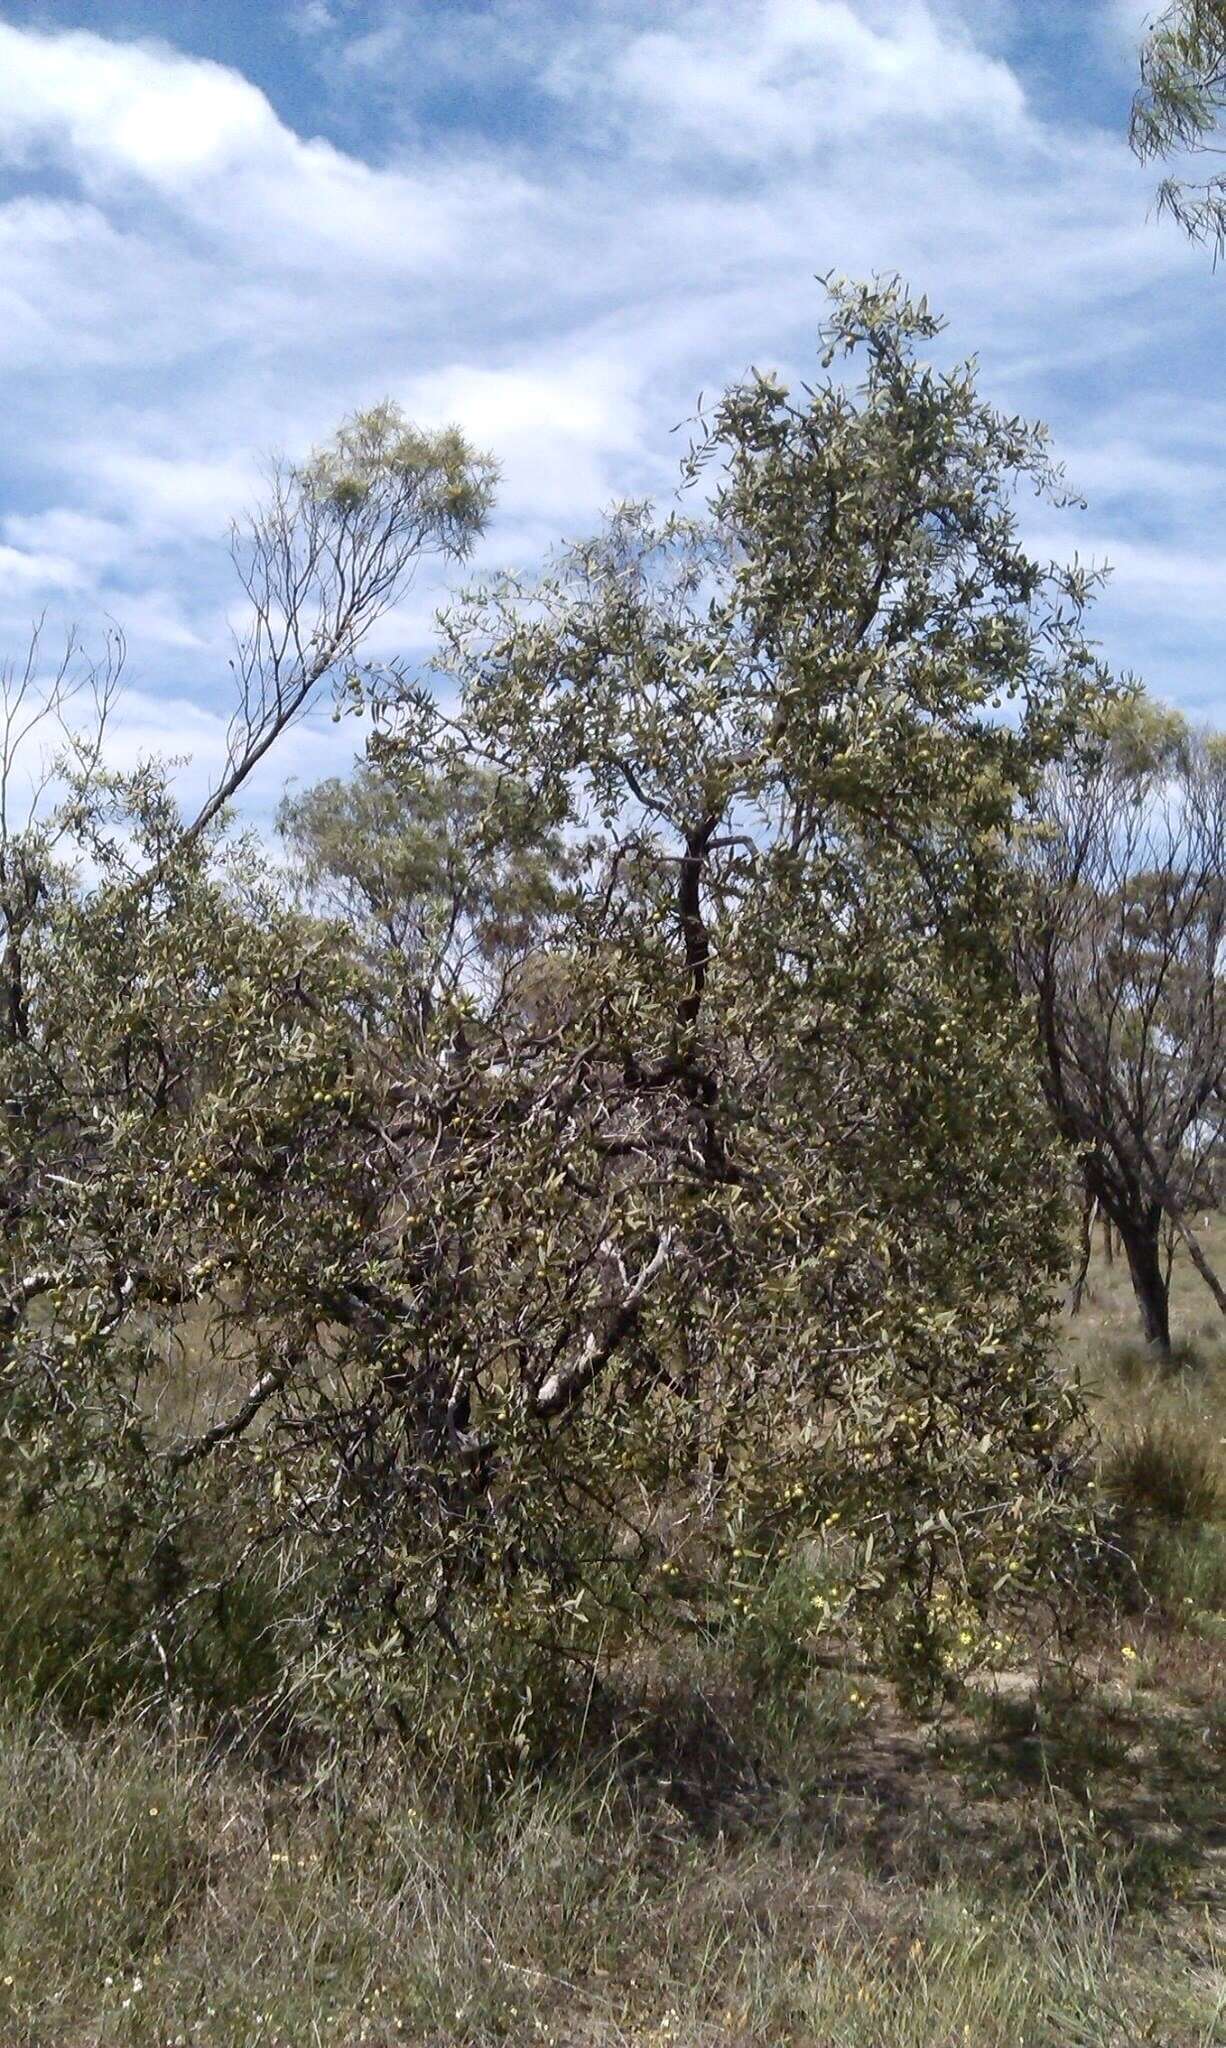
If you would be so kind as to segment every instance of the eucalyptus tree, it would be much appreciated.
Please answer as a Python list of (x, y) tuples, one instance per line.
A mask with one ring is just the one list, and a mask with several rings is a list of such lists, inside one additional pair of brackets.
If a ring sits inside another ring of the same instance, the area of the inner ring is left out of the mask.
[(369, 1014), (390, 1031), (413, 1030), (462, 985), (488, 1003), (510, 975), (529, 996), (533, 966), (545, 972), (539, 945), (569, 879), (576, 875), (583, 847), (542, 826), (534, 810), (506, 777), (461, 766), (433, 774), (412, 761), (384, 759), (284, 796), (277, 819), (303, 906), (329, 921), (336, 943), (352, 948), (364, 968)]
[(1164, 1222), (1177, 1228), (1223, 1310), (1226, 1296), (1184, 1218), (1189, 1206), (1204, 1199), (1208, 1163), (1220, 1135), (1220, 1103), (1226, 1072), (1226, 959), (1226, 765), (1219, 740), (1192, 731), (1179, 716), (1137, 699), (1125, 700), (1101, 724), (1097, 743), (1049, 769), (1025, 855), (1036, 884), (1033, 917), (1024, 927), (1018, 955), (1022, 987), (1034, 999), (1045, 1091), (1058, 1125), (1081, 1157), (1087, 1194), (1116, 1228), (1127, 1257), (1145, 1336), (1161, 1355), (1170, 1354), (1169, 1273), (1161, 1245)]

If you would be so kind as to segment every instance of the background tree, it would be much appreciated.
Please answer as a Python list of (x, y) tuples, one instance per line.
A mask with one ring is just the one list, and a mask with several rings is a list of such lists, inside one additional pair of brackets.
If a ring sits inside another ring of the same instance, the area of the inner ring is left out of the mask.
[[(1141, 160), (1168, 159), (1180, 152), (1219, 154), (1218, 136), (1226, 103), (1226, 0), (1175, 0), (1150, 27), (1141, 48), (1141, 84), (1133, 103), (1130, 132), (1133, 149)], [(1201, 182), (1169, 176), (1158, 187), (1159, 209), (1171, 214), (1193, 238), (1212, 242), (1219, 252), (1226, 240), (1226, 177), (1216, 171)]]
[(305, 464), (278, 462), (271, 467), (265, 504), (232, 532), (232, 558), (248, 604), (246, 628), (237, 635), (232, 669), (237, 687), (224, 770), (188, 831), (190, 836), (208, 830), (284, 732), (331, 686), (342, 700), (358, 686), (361, 646), (379, 620), (406, 592), (423, 554), (461, 560), (486, 521), (497, 475), (491, 459), (476, 454), (455, 427), (428, 433), (410, 424), (396, 405), (387, 402), (353, 417)]
[(492, 1005), (511, 976), (528, 1000), (533, 965), (545, 971), (539, 943), (582, 856), (582, 847), (545, 826), (509, 778), (461, 764), (433, 774), (399, 756), (363, 763), (349, 778), (332, 778), (284, 798), (277, 818), (303, 902), (332, 921), (337, 942), (354, 948), (368, 973), (370, 994), (386, 1029), (411, 1029), (464, 987), (484, 1006)]
[(1226, 777), (1220, 745), (1145, 700), (1126, 700), (1113, 710), (1095, 748), (1050, 768), (1026, 853), (1036, 884), (1035, 913), (1018, 950), (1022, 987), (1035, 998), (1044, 1086), (1058, 1125), (1081, 1156), (1087, 1194), (1117, 1229), (1127, 1257), (1146, 1338), (1162, 1355), (1170, 1354), (1169, 1265), (1162, 1256), (1163, 1221), (1179, 1227), (1203, 1276), (1225, 1309), (1226, 1297), (1182, 1218), (1190, 1205), (1205, 1200), (1208, 1162), (1218, 1135), (1218, 1102), (1226, 1069), (1226, 1019), (1221, 978), (1226, 922)]

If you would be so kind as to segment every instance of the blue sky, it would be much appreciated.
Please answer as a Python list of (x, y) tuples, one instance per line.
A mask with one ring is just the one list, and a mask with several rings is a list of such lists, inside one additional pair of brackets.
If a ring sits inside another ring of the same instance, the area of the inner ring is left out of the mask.
[[(108, 614), (125, 627), (131, 651), (119, 748), (194, 755), (188, 782), (207, 777), (224, 741), (229, 630), (238, 617), (225, 548), (226, 523), (257, 491), (260, 459), (274, 448), (301, 454), (352, 408), (391, 393), (422, 421), (456, 419), (501, 459), (505, 480), (482, 560), (530, 563), (557, 537), (582, 533), (614, 496), (670, 489), (677, 420), (752, 362), (808, 375), (820, 298), (814, 273), (899, 271), (949, 317), (948, 354), (978, 354), (984, 391), (1004, 408), (1046, 418), (1087, 512), (1024, 509), (1035, 549), (1114, 563), (1096, 627), (1109, 657), (1197, 715), (1226, 722), (1226, 577), (1220, 544), (1226, 497), (1225, 275), (1151, 212), (1151, 176), (1130, 160), (1124, 137), (1142, 7), (1124, 0), (399, 0), (0, 0), (0, 346), (9, 429), (0, 453), (0, 631), (17, 652), (34, 614), (96, 634)], [(284, 776), (333, 769), (349, 741), (323, 719), (290, 740), (251, 800), (264, 809)], [(380, 634), (383, 651), (424, 652), (439, 588), (426, 576)]]

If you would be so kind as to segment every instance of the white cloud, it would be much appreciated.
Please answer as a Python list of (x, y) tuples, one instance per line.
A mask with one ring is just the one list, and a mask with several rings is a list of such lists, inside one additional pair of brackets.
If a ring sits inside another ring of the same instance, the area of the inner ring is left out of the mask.
[(1112, 438), (1101, 438), (1091, 446), (1065, 440), (1060, 452), (1071, 484), (1099, 509), (1143, 497), (1152, 506), (1159, 503), (1182, 505), (1226, 497), (1226, 484), (1219, 455), (1217, 460), (1191, 458), (1184, 454), (1146, 446), (1143, 441), (1119, 434)]
[(458, 363), (411, 380), (404, 396), (409, 411), (431, 424), (459, 421), (476, 444), (496, 450), (502, 473), (500, 501), (504, 516), (567, 519), (611, 499), (618, 490), (617, 460), (632, 457), (642, 438), (644, 422), (634, 391), (637, 366), (609, 352), (583, 348), (566, 356), (504, 368)]
[(197, 537), (217, 540), (227, 533), (231, 521), (259, 493), (260, 481), (257, 463), (232, 451), (213, 457), (151, 452), (88, 442), (77, 449), (77, 457), (96, 502), (118, 506), (151, 538)]
[(11, 598), (44, 597), (49, 594), (72, 590), (84, 582), (85, 578), (78, 564), (64, 555), (40, 552), (0, 544), (0, 578)]
[[(1120, 567), (1101, 616), (1114, 653), (1144, 665), (1146, 605), (1164, 615), (1149, 637), (1159, 659), (1203, 676), (1214, 657), (1216, 591), (1200, 522), (1213, 495), (1202, 450), (1226, 435), (1219, 383), (1220, 294), (1203, 256), (1147, 220), (1150, 176), (1131, 161), (1121, 132), (1039, 118), (1013, 58), (1026, 9), (958, 0), (642, 0), (500, 0), (435, 9), (399, 1), (361, 10), (368, 30), (329, 71), (337, 90), (403, 101), (410, 113), (397, 149), (371, 161), (290, 126), (252, 82), (164, 45), (0, 27), (0, 162), (13, 187), (0, 208), (0, 356), (20, 437), (0, 459), (8, 516), (0, 525), (0, 620), (15, 632), (36, 602), (114, 614), (130, 633), (133, 677), (146, 705), (192, 704), (221, 719), (227, 685), (228, 517), (249, 502), (267, 450), (303, 451), (352, 408), (390, 392), (425, 419), (456, 418), (503, 462), (502, 502), (482, 559), (524, 560), (559, 530), (574, 534), (615, 494), (668, 488), (678, 447), (667, 430), (751, 360), (810, 375), (819, 271), (900, 270), (954, 320), (949, 353), (982, 352), (985, 390), (1010, 409), (1052, 414), (1075, 481), (1104, 497), (1095, 531)], [(526, 90), (536, 126), (483, 141), (471, 131), (480, 95)], [(439, 583), (428, 570), (379, 643), (424, 647)], [(420, 110), (442, 81), (468, 128), (423, 131)], [(1117, 29), (1114, 0), (1091, 0), (1086, 49)], [(297, 8), (303, 31), (355, 22), (358, 9)], [(148, 710), (205, 748), (212, 728)], [(1177, 375), (1190, 395), (1177, 409), (1155, 402)]]
[(61, 507), (37, 514), (10, 514), (3, 521), (3, 534), (13, 547), (34, 554), (45, 553), (73, 563), (83, 577), (115, 565), (127, 540), (123, 525), (68, 508)]
[(1191, 619), (1209, 627), (1217, 626), (1226, 615), (1226, 566), (1216, 549), (1139, 540), (1101, 533), (1081, 540), (1083, 554), (1110, 564), (1115, 599), (1128, 614), (1149, 614), (1162, 621), (1177, 618), (1184, 623)]
[(300, 4), (291, 7), (288, 17), (291, 27), (301, 34), (307, 36), (316, 36), (335, 29), (338, 25), (337, 17), (325, 0), (300, 0)]
[(628, 116), (645, 112), (661, 123), (652, 132), (660, 145), (678, 153), (698, 143), (720, 155), (757, 162), (776, 149), (806, 156), (819, 143), (882, 123), (970, 122), (975, 128), (1020, 125), (1025, 99), (1017, 79), (1002, 62), (985, 56), (959, 35), (939, 26), (928, 6), (907, 0), (885, 7), (852, 6), (848, 0), (764, 0), (759, 8), (701, 5), (678, 12), (669, 28), (644, 30), (628, 43), (616, 68), (615, 81), (630, 102)]
[(233, 71), (201, 60), (182, 58), (166, 49), (129, 43), (112, 44), (90, 33), (39, 34), (0, 24), (0, 146), (10, 159), (46, 149), (65, 154), (91, 177), (125, 170), (171, 190), (191, 179), (278, 145), (278, 124), (263, 94)]
[[(370, 279), (371, 269), (393, 276), (419, 275), (472, 249), (473, 231), (486, 231), (523, 198), (514, 179), (489, 180), (480, 166), (445, 162), (423, 165), (417, 172), (379, 171), (318, 138), (301, 138), (282, 124), (263, 92), (231, 70), (158, 44), (113, 43), (90, 33), (44, 34), (0, 24), (0, 161), (26, 168), (48, 164), (77, 177), (98, 206), (114, 206), (135, 190), (158, 198), (183, 225), (193, 224), (218, 251), (232, 250), (245, 262), (320, 282), (324, 262), (340, 262), (336, 283)], [(160, 224), (145, 211), (141, 231), (152, 240)]]

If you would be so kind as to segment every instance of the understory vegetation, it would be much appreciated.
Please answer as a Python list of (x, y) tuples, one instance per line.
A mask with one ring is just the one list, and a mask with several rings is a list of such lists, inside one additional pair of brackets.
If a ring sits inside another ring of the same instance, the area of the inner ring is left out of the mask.
[[(932, 367), (940, 322), (888, 283), (832, 287), (811, 386), (754, 373), (697, 419), (674, 509), (627, 503), (533, 579), (502, 576), (453, 600), (429, 673), (368, 658), (368, 639), (427, 553), (460, 562), (485, 528), (497, 471), (455, 431), (423, 435), (388, 404), (355, 418), (305, 464), (283, 466), (233, 546), (246, 606), (227, 763), (193, 818), (162, 763), (106, 766), (117, 661), (9, 671), (0, 704), (0, 1481), (0, 2041), (15, 2048), (665, 2042), (1190, 2047), (1223, 2038), (1219, 1870), (1226, 1767), (1226, 1304), (1214, 1247), (1226, 1090), (1226, 750), (1106, 673), (1087, 634), (1094, 577), (1031, 559), (1018, 536), (1018, 492), (1066, 500), (1043, 433), (982, 400), (973, 369)], [(282, 864), (229, 807), (293, 721), (326, 698), (369, 721), (362, 763), (281, 805)], [(27, 809), (29, 746), (55, 740)]]
[[(1094, 1390), (1099, 1488), (1126, 1512), (1137, 1572), (1122, 1569), (1115, 1598), (1070, 1657), (1027, 1637), (1000, 1671), (918, 1720), (862, 1662), (824, 1657), (808, 1616), (819, 1572), (767, 1581), (753, 1610), (679, 1653), (644, 1650), (615, 1701), (594, 1691), (564, 1755), (475, 1788), (463, 1740), (425, 1769), (386, 1741), (336, 1758), (254, 1756), (201, 1718), (154, 1713), (134, 1699), (89, 1733), (29, 1703), (37, 1631), (9, 1636), (0, 1731), (0, 2033), (7, 2044), (221, 2048), (542, 2042), (701, 2048), (816, 2041), (837, 2048), (1134, 2048), (1206, 2048), (1226, 2037), (1223, 1863), (1226, 1858), (1226, 1350), (1191, 1267), (1176, 1259), (1173, 1289), (1180, 1369), (1163, 1373), (1137, 1338), (1127, 1277), (1096, 1250), (1085, 1305), (1061, 1341)], [(61, 1559), (43, 1559), (43, 1585), (59, 1583)]]

